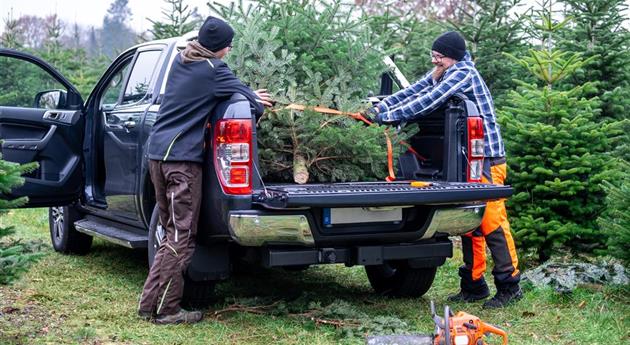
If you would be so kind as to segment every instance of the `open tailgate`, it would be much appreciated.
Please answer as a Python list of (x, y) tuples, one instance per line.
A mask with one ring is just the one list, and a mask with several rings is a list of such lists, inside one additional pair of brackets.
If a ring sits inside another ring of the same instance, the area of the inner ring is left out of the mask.
[(509, 186), (475, 183), (443, 182), (431, 182), (431, 186), (421, 187), (412, 187), (410, 181), (390, 182), (367, 182), (294, 185), (270, 185), (263, 189), (255, 190), (253, 194), (253, 202), (271, 208), (320, 207), (353, 207), (438, 204), (455, 204), (478, 201), (483, 201), (506, 198), (512, 195), (513, 189)]

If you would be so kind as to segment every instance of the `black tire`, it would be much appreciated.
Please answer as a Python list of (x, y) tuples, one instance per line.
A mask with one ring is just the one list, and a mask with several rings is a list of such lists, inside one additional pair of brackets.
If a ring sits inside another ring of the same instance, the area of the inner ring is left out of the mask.
[[(215, 281), (194, 281), (186, 275), (185, 279), (183, 296), (181, 304), (186, 308), (203, 308), (212, 304), (215, 300)], [(162, 239), (165, 234), (158, 232), (159, 216), (159, 209), (157, 205), (154, 206), (150, 222), (148, 238), (148, 257), (149, 269), (152, 265)]]
[(382, 265), (364, 266), (371, 285), (376, 292), (391, 296), (406, 297), (420, 297), (428, 291), (434, 280), (437, 271), (437, 267), (416, 268), (409, 267), (406, 261), (400, 262), (390, 262)]
[(77, 231), (73, 223), (83, 218), (81, 214), (73, 205), (68, 206), (49, 207), (49, 228), (53, 247), (55, 251), (66, 254), (77, 254), (82, 255), (88, 253), (91, 247), (93, 238), (89, 235)]

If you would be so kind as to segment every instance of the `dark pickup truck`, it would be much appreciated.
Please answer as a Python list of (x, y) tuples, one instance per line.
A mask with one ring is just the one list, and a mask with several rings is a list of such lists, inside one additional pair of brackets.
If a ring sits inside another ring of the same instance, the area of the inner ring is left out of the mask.
[[(452, 254), (452, 245), (448, 237), (469, 232), (480, 224), (487, 200), (510, 197), (511, 187), (480, 184), (483, 155), (483, 136), (481, 120), (474, 105), (463, 96), (454, 97), (444, 108), (422, 119), (420, 133), (409, 142), (424, 159), (410, 153), (403, 153), (398, 162), (398, 180), (394, 182), (367, 182), (320, 184), (276, 184), (262, 180), (258, 169), (256, 127), (247, 101), (239, 94), (223, 102), (210, 114), (206, 145), (206, 162), (203, 175), (203, 197), (197, 248), (187, 272), (185, 297), (192, 303), (204, 304), (210, 300), (216, 282), (228, 278), (235, 263), (244, 261), (270, 267), (301, 269), (317, 264), (364, 265), (371, 284), (376, 291), (393, 295), (421, 296), (431, 287), (437, 268)], [(29, 196), (28, 207), (48, 206), (51, 238), (55, 250), (64, 253), (87, 253), (94, 235), (130, 248), (147, 248), (150, 262), (164, 234), (157, 221), (154, 192), (148, 173), (145, 143), (158, 113), (170, 66), (175, 56), (194, 35), (171, 39), (148, 42), (129, 49), (116, 58), (85, 101), (73, 86), (47, 63), (26, 53), (0, 48), (0, 73), (15, 79), (9, 90), (0, 90), (0, 132), (3, 159), (20, 163), (39, 161), (39, 169), (27, 175), (25, 184), (8, 197)], [(232, 161), (228, 153), (233, 145), (247, 145), (250, 153), (245, 161)], [(381, 95), (391, 93), (395, 72), (383, 76)], [(430, 186), (412, 187), (410, 181), (430, 181)]]

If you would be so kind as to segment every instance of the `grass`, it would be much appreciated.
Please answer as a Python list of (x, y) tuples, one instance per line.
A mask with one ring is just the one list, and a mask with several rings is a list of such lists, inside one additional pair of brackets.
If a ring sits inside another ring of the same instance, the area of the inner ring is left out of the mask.
[[(363, 344), (363, 336), (349, 336), (330, 325), (317, 324), (309, 319), (284, 313), (258, 314), (243, 312), (224, 313), (219, 317), (213, 317), (213, 310), (225, 308), (233, 301), (256, 297), (266, 301), (290, 300), (298, 297), (324, 306), (339, 300), (346, 301), (356, 310), (371, 317), (390, 316), (406, 321), (410, 331), (417, 333), (431, 333), (434, 329), (429, 313), (429, 301), (434, 300), (441, 308), (447, 295), (458, 291), (457, 267), (461, 264), (461, 253), (441, 267), (431, 290), (422, 299), (392, 299), (373, 294), (362, 267), (346, 268), (340, 265), (313, 267), (306, 271), (294, 273), (281, 270), (257, 270), (237, 275), (218, 287), (219, 303), (207, 312), (205, 321), (195, 325), (158, 326), (140, 320), (135, 315), (138, 298), (147, 272), (146, 252), (127, 249), (96, 239), (91, 253), (85, 256), (64, 256), (47, 249), (47, 255), (30, 269), (19, 281), (9, 286), (0, 286), (0, 344), (315, 344)], [(481, 303), (451, 305), (453, 310), (464, 310), (508, 331), (511, 344), (620, 344), (630, 342), (630, 296), (628, 287), (589, 287), (577, 289), (572, 295), (559, 295), (550, 290), (527, 290), (523, 300), (502, 310), (490, 311), (481, 309)], [(20, 238), (49, 241), (47, 209), (13, 211), (0, 220), (2, 226), (15, 225)], [(497, 338), (491, 338), (491, 344), (498, 344)]]

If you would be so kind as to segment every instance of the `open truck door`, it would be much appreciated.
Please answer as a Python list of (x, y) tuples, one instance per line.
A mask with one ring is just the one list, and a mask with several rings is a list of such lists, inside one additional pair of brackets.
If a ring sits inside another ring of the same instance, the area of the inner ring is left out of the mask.
[(25, 175), (25, 184), (2, 197), (9, 199), (26, 195), (30, 201), (23, 207), (58, 206), (71, 203), (80, 197), (84, 184), (83, 160), (82, 150), (84, 134), (84, 123), (83, 100), (75, 87), (49, 64), (39, 58), (26, 53), (8, 49), (0, 49), (0, 135), (2, 158), (7, 161), (18, 163), (39, 162), (39, 168), (31, 173)]

